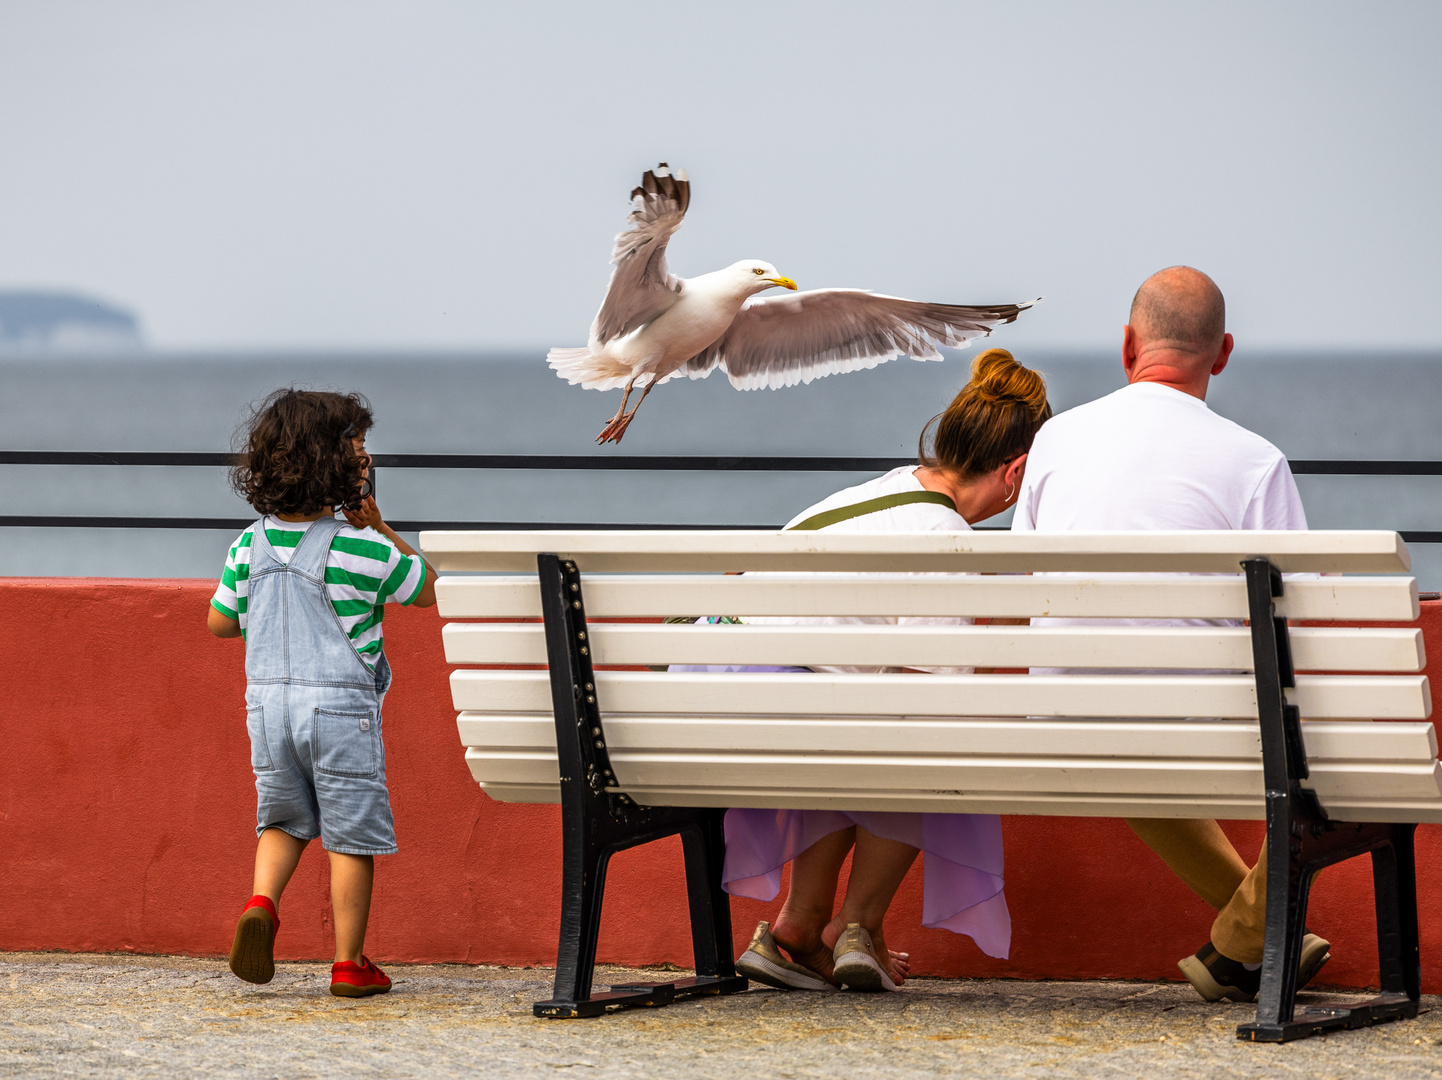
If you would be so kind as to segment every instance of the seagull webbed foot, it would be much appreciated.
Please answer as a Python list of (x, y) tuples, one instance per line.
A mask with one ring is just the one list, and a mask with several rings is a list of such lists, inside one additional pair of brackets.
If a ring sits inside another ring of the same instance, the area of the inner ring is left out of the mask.
[(599, 445), (608, 442), (619, 443), (631, 421), (632, 414), (629, 413), (612, 418), (603, 429), (596, 440)]

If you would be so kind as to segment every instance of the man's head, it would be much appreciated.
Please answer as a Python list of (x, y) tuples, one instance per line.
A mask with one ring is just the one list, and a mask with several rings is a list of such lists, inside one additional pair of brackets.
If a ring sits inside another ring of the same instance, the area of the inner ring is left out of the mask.
[(1139, 288), (1133, 300), (1123, 343), (1123, 359), (1129, 382), (1160, 382), (1204, 399), (1209, 378), (1220, 373), (1226, 365), (1234, 341), (1225, 329), (1225, 302), (1220, 290), (1207, 275), (1187, 266), (1174, 266), (1153, 274)]

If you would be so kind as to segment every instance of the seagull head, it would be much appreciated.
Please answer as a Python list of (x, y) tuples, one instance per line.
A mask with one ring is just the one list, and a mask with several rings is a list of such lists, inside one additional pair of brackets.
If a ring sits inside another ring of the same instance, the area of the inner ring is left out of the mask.
[(734, 264), (728, 268), (728, 275), (734, 277), (739, 291), (748, 296), (770, 288), (779, 286), (793, 291), (797, 289), (797, 285), (792, 279), (782, 276), (772, 264), (758, 260), (744, 260)]

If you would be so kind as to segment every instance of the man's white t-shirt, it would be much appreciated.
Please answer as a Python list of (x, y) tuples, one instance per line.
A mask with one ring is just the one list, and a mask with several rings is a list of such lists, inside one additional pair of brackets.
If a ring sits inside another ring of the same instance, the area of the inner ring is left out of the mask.
[(1302, 503), (1285, 456), (1264, 438), (1212, 412), (1203, 400), (1167, 386), (1143, 381), (1051, 418), (1040, 430), (1031, 449), (1012, 524), (1013, 531), (1220, 530), (1305, 530), (1307, 525)]
[[(1043, 425), (1031, 447), (1012, 525), (1013, 531), (1090, 532), (1141, 530), (1306, 530), (1307, 524), (1301, 500), (1285, 456), (1264, 438), (1212, 412), (1203, 400), (1165, 385), (1142, 382), (1129, 385), (1105, 397), (1060, 414)], [(1167, 619), (1108, 619), (1105, 625), (1239, 625), (1235, 620)], [(1089, 625), (1094, 619), (1033, 618), (1032, 625)], [(1038, 674), (1082, 669), (1032, 669)]]

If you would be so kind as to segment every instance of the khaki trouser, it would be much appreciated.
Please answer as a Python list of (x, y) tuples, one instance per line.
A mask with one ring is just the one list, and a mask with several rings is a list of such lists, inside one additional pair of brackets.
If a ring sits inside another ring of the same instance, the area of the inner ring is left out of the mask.
[(1211, 942), (1222, 955), (1243, 963), (1260, 963), (1263, 957), (1266, 911), (1266, 847), (1264, 842), (1255, 866), (1250, 870), (1215, 821), (1179, 819), (1128, 819), (1128, 825), (1196, 895), (1218, 911), (1210, 933)]

